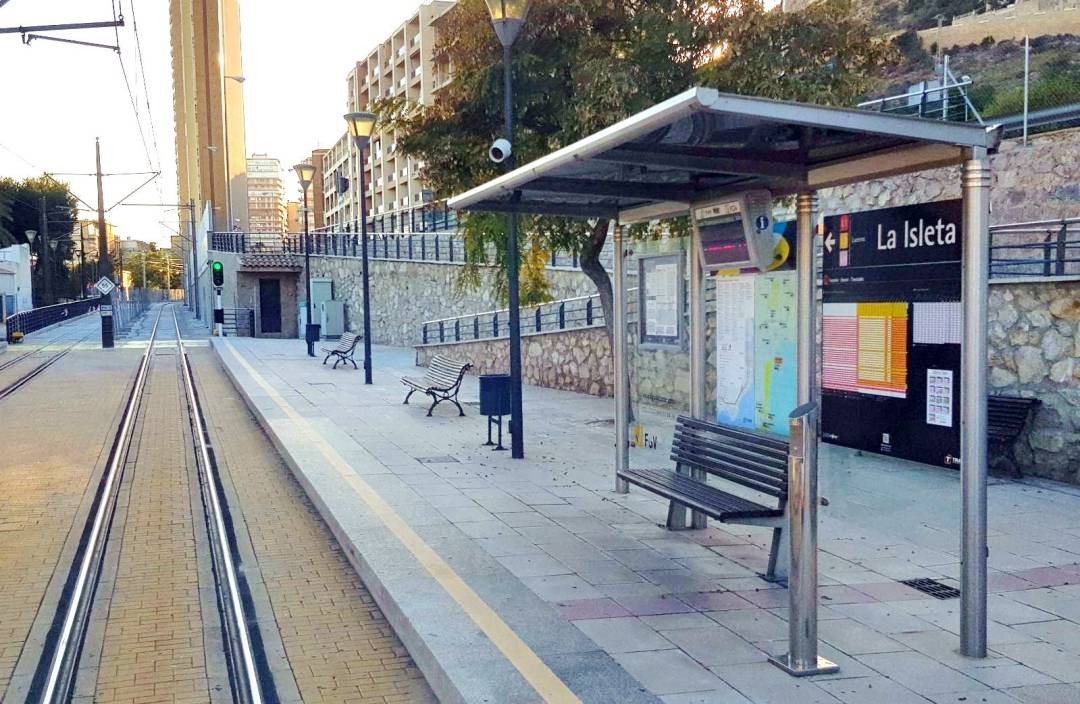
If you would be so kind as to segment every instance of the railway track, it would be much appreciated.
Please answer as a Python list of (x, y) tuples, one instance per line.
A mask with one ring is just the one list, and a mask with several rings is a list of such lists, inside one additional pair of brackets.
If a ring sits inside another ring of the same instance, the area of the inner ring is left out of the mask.
[[(78, 345), (90, 337), (90, 334), (62, 347), (22, 374), (12, 381), (0, 386), (0, 401), (15, 393), (32, 380), (69, 353)], [(42, 352), (53, 343), (42, 348), (26, 352), (0, 365), (0, 372), (11, 368), (37, 354)]]
[[(257, 630), (250, 625), (257, 621), (249, 611), (251, 601), (237, 563), (228, 506), (223, 501), (217, 466), (178, 319), (172, 306), (160, 307), (124, 407), (94, 499), (52, 623), (38, 659), (26, 702), (67, 702), (74, 698), (91, 622), (112, 617), (109, 594), (98, 594), (108, 555), (123, 560), (124, 530), (114, 524), (122, 492), (133, 497), (131, 484), (142, 456), (133, 444), (138, 426), (142, 433), (163, 431), (147, 419), (147, 384), (152, 371), (169, 373), (162, 361), (173, 360), (189, 428), (184, 428), (182, 444), (192, 443), (202, 514), (197, 516), (193, 505), (191, 519), (206, 524), (217, 614), (201, 613), (201, 619), (219, 619), (221, 653), (205, 653), (226, 665), (229, 694), (234, 702), (257, 704), (278, 700)], [(159, 328), (171, 327), (175, 332), (175, 343), (160, 339)], [(165, 309), (171, 309), (172, 326), (161, 325)], [(69, 348), (46, 362), (53, 364)], [(175, 346), (176, 354), (160, 353)], [(141, 647), (156, 648), (152, 642)]]

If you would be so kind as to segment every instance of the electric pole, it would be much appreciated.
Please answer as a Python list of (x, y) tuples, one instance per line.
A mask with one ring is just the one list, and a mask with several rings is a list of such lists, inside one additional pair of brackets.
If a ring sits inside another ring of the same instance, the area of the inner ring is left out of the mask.
[(45, 305), (50, 305), (55, 302), (52, 295), (52, 287), (50, 261), (50, 247), (48, 237), (47, 199), (43, 195), (40, 200), (40, 220), (41, 236), (39, 248), (43, 275), (43, 301)]
[[(101, 162), (100, 141), (96, 137), (95, 141), (96, 161), (96, 173), (97, 193), (99, 266), (102, 277), (111, 277), (112, 271), (108, 248), (108, 238), (106, 228)], [(111, 292), (102, 296), (100, 308), (101, 318), (101, 336), (103, 348), (112, 348), (114, 344), (113, 313), (112, 308), (112, 297)]]
[(79, 267), (80, 271), (80, 298), (86, 298), (87, 289), (85, 275), (86, 260), (85, 257), (85, 223), (81, 220), (79, 221), (80, 237), (80, 263)]

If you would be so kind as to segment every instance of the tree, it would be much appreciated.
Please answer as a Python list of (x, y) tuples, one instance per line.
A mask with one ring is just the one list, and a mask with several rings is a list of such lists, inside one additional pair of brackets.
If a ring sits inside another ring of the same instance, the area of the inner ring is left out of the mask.
[[(68, 296), (70, 287), (67, 264), (75, 255), (75, 247), (71, 236), (78, 212), (76, 200), (67, 185), (44, 176), (27, 178), (21, 181), (8, 177), (0, 177), (0, 247), (27, 243), (26, 230), (39, 231), (39, 236), (30, 246), (38, 254), (32, 275), (35, 305), (52, 303), (44, 301), (44, 284), (47, 275), (55, 297)], [(45, 246), (45, 238), (41, 236), (41, 200), (44, 196), (49, 242), (56, 242), (56, 248), (50, 250), (48, 259), (50, 272), (45, 271), (46, 258), (42, 256), (41, 248)]]
[[(849, 0), (824, 0), (801, 13), (766, 12), (756, 0), (536, 0), (514, 51), (514, 149), (520, 165), (595, 132), (696, 84), (740, 93), (824, 103), (851, 104), (891, 54), (888, 42), (875, 37), (869, 25), (854, 18)], [(424, 177), (440, 197), (456, 194), (496, 177), (501, 169), (484, 158), (488, 145), (502, 133), (502, 53), (491, 27), (483, 0), (461, 0), (443, 21), (436, 59), (453, 64), (455, 80), (439, 92), (432, 106), (407, 105), (399, 99), (377, 101), (376, 109), (388, 126), (397, 130), (399, 149), (424, 162)], [(558, 250), (577, 251), (581, 269), (597, 287), (611, 342), (613, 299), (610, 279), (599, 259), (611, 225), (608, 221), (522, 217), (522, 304), (547, 299), (543, 252)], [(476, 213), (461, 217), (467, 263), (462, 282), (476, 286), (489, 249), (495, 248), (495, 290), (506, 299), (505, 216)]]

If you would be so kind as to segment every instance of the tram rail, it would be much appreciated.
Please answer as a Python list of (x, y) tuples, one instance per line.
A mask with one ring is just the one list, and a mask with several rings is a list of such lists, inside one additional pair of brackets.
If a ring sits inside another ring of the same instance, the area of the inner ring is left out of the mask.
[[(31, 683), (26, 701), (50, 703), (70, 701), (74, 695), (79, 662), (95, 606), (95, 594), (104, 566), (114, 517), (136, 424), (142, 413), (144, 392), (159, 341), (158, 332), (165, 306), (156, 315), (146, 347), (127, 398), (73, 563)], [(234, 702), (258, 704), (277, 700), (271, 675), (265, 671), (266, 658), (259, 652), (261, 640), (248, 624), (256, 622), (250, 613), (234, 552), (227, 506), (221, 498), (220, 483), (212, 447), (174, 307), (172, 311), (176, 339), (177, 359), (192, 430), (204, 515), (193, 520), (205, 520), (208, 530), (219, 615), (222, 624), (224, 656), (229, 672), (229, 684)], [(53, 363), (71, 348), (47, 362)]]
[[(90, 337), (88, 334), (62, 348), (22, 374), (12, 382), (0, 387), (0, 401), (13, 394), (69, 353), (78, 345)], [(0, 365), (0, 371), (6, 370), (29, 358), (33, 355), (42, 352), (42, 348), (26, 352)]]

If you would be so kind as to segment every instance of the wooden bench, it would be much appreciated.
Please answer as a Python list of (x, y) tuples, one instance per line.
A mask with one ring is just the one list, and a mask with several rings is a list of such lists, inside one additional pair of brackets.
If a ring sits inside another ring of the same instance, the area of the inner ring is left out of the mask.
[[(788, 557), (786, 518), (788, 482), (787, 476), (788, 442), (778, 437), (750, 431), (726, 427), (680, 415), (675, 428), (671, 456), (676, 469), (632, 469), (617, 472), (619, 477), (642, 488), (671, 500), (668, 516), (668, 529), (680, 529), (685, 526), (676, 525), (676, 517), (684, 513), (683, 508), (693, 509), (724, 523), (760, 525), (774, 528), (766, 578), (771, 581), (786, 578)], [(706, 482), (708, 474), (730, 483), (739, 493), (733, 493)]]
[(355, 333), (346, 332), (340, 338), (337, 345), (333, 348), (323, 347), (322, 351), (327, 353), (323, 362), (324, 366), (330, 357), (336, 357), (335, 362), (332, 368), (336, 369), (337, 365), (344, 361), (351, 362), (355, 369), (359, 369), (353, 357), (356, 348), (361, 338)]
[[(1041, 403), (1040, 399), (990, 395), (988, 399), (988, 439), (991, 446), (997, 445), (1004, 448), (1011, 454), (1013, 445), (1023, 430), (1031, 414)], [(1013, 467), (1018, 478), (1022, 475), (1014, 460)]]
[(457, 407), (461, 416), (465, 415), (462, 407), (457, 400), (463, 378), (472, 365), (440, 355), (436, 355), (432, 359), (423, 378), (402, 377), (401, 382), (410, 389), (402, 403), (407, 404), (412, 394), (418, 391), (431, 397), (433, 402), (426, 415), (431, 416), (435, 407), (442, 401), (450, 401)]

